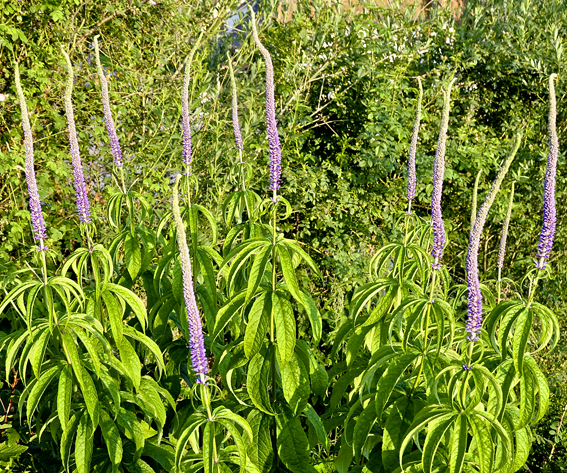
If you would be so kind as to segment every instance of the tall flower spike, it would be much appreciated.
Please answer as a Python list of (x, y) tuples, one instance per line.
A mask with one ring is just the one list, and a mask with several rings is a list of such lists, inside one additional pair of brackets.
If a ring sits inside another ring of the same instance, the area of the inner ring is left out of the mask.
[(109, 136), (111, 151), (114, 158), (114, 164), (118, 167), (122, 167), (122, 154), (115, 127), (110, 107), (108, 88), (108, 84), (100, 60), (98, 41), (98, 36), (95, 36), (94, 41), (95, 54), (99, 79), (101, 83), (101, 87), (103, 107), (107, 131)]
[(474, 227), (477, 212), (478, 190), (480, 178), (482, 174), (482, 169), (480, 169), (477, 174), (473, 190), (471, 217), (470, 230), (471, 234)]
[(418, 76), (419, 94), (417, 104), (416, 116), (413, 129), (412, 137), (410, 145), (408, 164), (408, 182), (407, 197), (409, 202), (408, 205), (408, 209), (407, 213), (411, 215), (411, 204), (415, 197), (417, 180), (416, 175), (416, 158), (417, 144), (420, 125), (423, 90), (421, 80)]
[(441, 261), (445, 244), (445, 232), (442, 214), (441, 202), (445, 163), (445, 157), (447, 134), (449, 119), (451, 89), (457, 78), (453, 78), (449, 83), (444, 93), (444, 103), (438, 143), (434, 160), (433, 171), (433, 187), (431, 209), (434, 238), (432, 253), (434, 260), (432, 266), (434, 270), (441, 270)]
[(255, 15), (252, 7), (249, 7), (251, 14), (253, 38), (265, 61), (266, 67), (266, 116), (267, 130), (270, 152), (270, 189), (272, 192), (272, 202), (278, 202), (277, 192), (280, 187), (281, 175), (281, 150), (275, 112), (274, 85), (274, 78), (273, 65), (270, 53), (261, 43), (257, 32)]
[(68, 70), (68, 77), (64, 100), (69, 132), (70, 150), (73, 168), (74, 184), (76, 195), (76, 203), (80, 222), (87, 223), (91, 222), (90, 206), (83, 171), (76, 131), (72, 101), (73, 80), (74, 78), (72, 64), (68, 55), (62, 46), (62, 52), (65, 58)]
[(466, 324), (467, 338), (470, 342), (478, 341), (482, 325), (482, 296), (478, 268), (478, 253), (483, 229), (490, 209), (507, 172), (516, 154), (521, 142), (521, 135), (518, 133), (513, 149), (505, 161), (490, 189), (476, 217), (473, 229), (471, 233), (468, 247), (466, 268), (468, 295), (468, 312)]
[(549, 78), (549, 94), (550, 104), (548, 125), (549, 141), (549, 150), (544, 185), (543, 223), (538, 246), (538, 254), (539, 260), (536, 264), (536, 268), (540, 269), (544, 269), (551, 254), (556, 228), (555, 182), (556, 170), (559, 150), (559, 146), (556, 128), (556, 114), (557, 116), (554, 80), (558, 74), (551, 74)]
[(201, 33), (190, 52), (186, 60), (182, 94), (182, 124), (183, 142), (182, 157), (186, 168), (185, 175), (191, 175), (192, 149), (192, 145), (191, 126), (189, 114), (189, 89), (191, 66), (194, 56), (201, 42), (203, 33)]
[(22, 126), (24, 134), (25, 158), (25, 174), (27, 183), (29, 198), (29, 204), (31, 216), (31, 220), (34, 233), (34, 238), (40, 242), (37, 250), (42, 251), (47, 249), (42, 242), (47, 239), (47, 235), (42, 211), (35, 173), (33, 139), (26, 100), (22, 90), (18, 63), (15, 63), (15, 80), (17, 92), (19, 100), (22, 118)]
[(227, 53), (230, 74), (232, 90), (232, 119), (233, 129), (236, 145), (240, 153), (241, 164), (242, 162), (243, 142), (240, 129), (238, 113), (238, 106), (237, 87), (231, 60), (229, 53)]
[(504, 221), (500, 241), (497, 263), (497, 267), (500, 271), (504, 267), (505, 253), (510, 220), (512, 211), (514, 194), (515, 184), (516, 183), (512, 183), (511, 192), (508, 204), (507, 212)]
[(189, 341), (192, 366), (197, 378), (197, 382), (205, 384), (207, 379), (208, 367), (204, 343), (201, 319), (197, 305), (194, 291), (191, 261), (188, 247), (186, 234), (179, 207), (178, 187), (181, 176), (179, 174), (176, 179), (173, 191), (173, 215), (176, 227), (182, 272), (183, 288), (184, 299), (187, 313), (190, 339)]

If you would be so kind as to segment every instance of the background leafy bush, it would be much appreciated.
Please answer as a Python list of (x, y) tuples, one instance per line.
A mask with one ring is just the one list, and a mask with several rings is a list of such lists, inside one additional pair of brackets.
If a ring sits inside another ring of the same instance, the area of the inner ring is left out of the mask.
[[(443, 213), (452, 223), (446, 257), (450, 270), (461, 275), (468, 234), (472, 183), (481, 168), (480, 200), (487, 191), (505, 151), (501, 145), (520, 127), (525, 128), (524, 142), (512, 171), (517, 182), (506, 273), (514, 279), (533, 257), (540, 223), (542, 182), (547, 151), (547, 75), (558, 72), (558, 135), (563, 144), (566, 131), (563, 40), (567, 17), (565, 0), (525, 1), (518, 2), (469, 0), (460, 14), (434, 7), (427, 18), (411, 7), (384, 9), (368, 4), (358, 13), (318, 0), (300, 1), (288, 21), (280, 21), (275, 4), (262, 3), (265, 14), (261, 34), (275, 61), (277, 110), (284, 158), (284, 193), (296, 211), (283, 227), (285, 233), (306, 243), (326, 274), (323, 284), (311, 282), (332, 332), (349, 300), (354, 286), (366, 280), (365, 266), (376, 245), (389, 237), (389, 228), (404, 209), (405, 165), (415, 106), (417, 75), (422, 77), (425, 89), (423, 119), (418, 150), (418, 180), (423, 183), (416, 204), (419, 214), (428, 215), (432, 163), (441, 107), (440, 83), (452, 70), (458, 73), (451, 112)], [(32, 116), (42, 201), (50, 208), (48, 230), (59, 263), (77, 246), (79, 232), (69, 204), (72, 195), (63, 103), (65, 73), (59, 45), (67, 46), (79, 76), (75, 88), (75, 111), (80, 132), (80, 143), (95, 212), (101, 213), (107, 196), (111, 158), (104, 127), (91, 44), (93, 34), (100, 34), (105, 63), (111, 70), (111, 95), (128, 168), (134, 169), (141, 189), (158, 211), (168, 205), (170, 177), (179, 167), (181, 152), (180, 103), (183, 61), (200, 30), (206, 30), (209, 40), (197, 55), (191, 93), (194, 130), (195, 172), (198, 176), (200, 200), (220, 216), (221, 203), (237, 182), (236, 154), (232, 144), (226, 50), (234, 54), (248, 162), (253, 169), (252, 188), (265, 195), (267, 176), (267, 144), (263, 134), (262, 60), (254, 50), (247, 27), (232, 28), (214, 22), (229, 10), (237, 11), (237, 2), (160, 2), (155, 6), (146, 1), (95, 3), (63, 0), (10, 2), (0, 11), (0, 92), (8, 97), (0, 106), (0, 263), (6, 272), (19, 268), (31, 247), (23, 168), (23, 145), (11, 63), (14, 58), (20, 61)], [(557, 178), (558, 230), (553, 258), (554, 279), (544, 286), (550, 304), (561, 308), (566, 268), (565, 190), (564, 156), (561, 152)], [(566, 443), (551, 431), (559, 422), (566, 397), (565, 383), (556, 378), (553, 407), (542, 423), (541, 442), (529, 467), (545, 464), (554, 442), (553, 471), (561, 471)], [(481, 257), (485, 272), (495, 265), (498, 236), (507, 200), (506, 189), (498, 198), (484, 234)], [(550, 379), (565, 370), (564, 347), (547, 367)], [(322, 345), (329, 348), (332, 336)]]

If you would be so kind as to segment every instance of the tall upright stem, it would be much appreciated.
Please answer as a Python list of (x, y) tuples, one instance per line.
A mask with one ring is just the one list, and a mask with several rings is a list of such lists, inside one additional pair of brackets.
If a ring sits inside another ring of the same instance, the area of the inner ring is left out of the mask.
[[(437, 273), (437, 270), (434, 269), (432, 273), (431, 282), (431, 286), (429, 300), (426, 311), (425, 320), (424, 340), (422, 361), (421, 362), (417, 377), (414, 383), (411, 394), (412, 396), (419, 383), (422, 374), (426, 356), (428, 336), (429, 321), (429, 317), (431, 310), (432, 303), (434, 302), (435, 289)], [(436, 265), (438, 262), (437, 257), (434, 264)]]

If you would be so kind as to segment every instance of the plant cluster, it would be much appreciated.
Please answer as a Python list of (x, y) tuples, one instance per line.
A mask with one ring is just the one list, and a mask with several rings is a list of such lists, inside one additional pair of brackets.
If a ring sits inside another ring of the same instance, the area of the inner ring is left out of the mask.
[[(461, 80), (450, 73), (442, 79), (443, 105), (431, 179), (430, 222), (416, 213), (416, 198), (424, 193), (418, 156), (424, 92), (420, 78), (408, 159), (407, 210), (399, 219), (390, 218), (392, 228), (369, 262), (369, 283), (353, 285), (347, 313), (333, 338), (330, 354), (318, 349), (327, 327), (312, 287), (323, 275), (301, 241), (285, 236), (294, 207), (287, 199), (276, 93), (273, 57), (257, 29), (254, 11), (250, 9), (250, 37), (262, 56), (265, 73), (265, 124), (270, 170), (262, 171), (246, 150), (254, 140), (240, 130), (239, 87), (230, 53), (226, 65), (230, 81), (233, 142), (229, 148), (236, 185), (222, 198), (220, 218), (203, 203), (212, 186), (203, 187), (195, 167), (200, 158), (193, 144), (193, 132), (204, 125), (191, 109), (190, 87), (195, 87), (194, 58), (205, 45), (206, 34), (197, 36), (185, 62), (179, 119), (182, 131), (178, 175), (173, 174), (172, 200), (162, 212), (147, 199), (147, 182), (140, 182), (124, 158), (108, 81), (96, 36), (93, 45), (108, 145), (114, 162), (104, 218), (91, 211), (74, 113), (73, 88), (77, 76), (67, 51), (60, 52), (68, 69), (64, 102), (80, 244), (59, 266), (51, 245), (48, 210), (41, 205), (34, 150), (34, 135), (17, 62), (14, 71), (24, 138), (26, 182), (33, 241), (33, 260), (3, 283), (4, 295), (0, 307), (6, 332), (1, 340), (7, 386), (0, 459), (10, 471), (203, 471), (207, 473), (288, 471), (403, 472), (519, 471), (527, 461), (533, 439), (533, 428), (548, 409), (550, 389), (536, 357), (559, 340), (559, 324), (555, 312), (539, 302), (541, 281), (547, 277), (557, 226), (555, 186), (560, 143), (557, 134), (556, 73), (549, 76), (548, 154), (544, 186), (542, 226), (535, 263), (512, 293), (508, 280), (502, 279), (513, 191), (500, 241), (497, 279), (484, 278), (479, 256), (483, 231), (492, 205), (522, 144), (523, 136), (517, 133), (478, 211), (473, 205), (463, 284), (452, 276), (445, 262), (451, 250), (442, 210), (452, 89)], [(269, 174), (269, 197), (263, 199), (254, 185)], [(102, 223), (110, 232), (96, 232)]]

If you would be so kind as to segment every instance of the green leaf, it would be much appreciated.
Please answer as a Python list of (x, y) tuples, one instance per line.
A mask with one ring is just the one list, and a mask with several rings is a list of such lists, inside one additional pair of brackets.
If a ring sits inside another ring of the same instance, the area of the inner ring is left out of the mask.
[(302, 303), (302, 298), (301, 294), (295, 273), (291, 257), (288, 249), (280, 245), (277, 249), (280, 260), (282, 270), (284, 279), (286, 283), (287, 288), (294, 298), (298, 303)]
[[(252, 358), (249, 364), (246, 386), (251, 400), (258, 409), (267, 414), (273, 414), (272, 401), (269, 396), (269, 390), (270, 382), (272, 377), (271, 364), (273, 360), (274, 347), (271, 345), (266, 349), (262, 350)], [(271, 389), (276, 389), (273, 385)]]
[(432, 473), (433, 463), (436, 456), (439, 445), (443, 439), (447, 430), (450, 428), (458, 414), (450, 413), (437, 419), (430, 423), (428, 427), (428, 431), (423, 448), (422, 461), (423, 468), (425, 473)]
[(157, 365), (160, 370), (165, 371), (165, 366), (161, 350), (155, 342), (145, 335), (141, 333), (135, 329), (127, 325), (124, 325), (124, 335), (125, 335), (143, 344), (150, 352), (154, 357), (156, 361)]
[(93, 436), (93, 430), (90, 418), (87, 412), (84, 412), (78, 424), (75, 446), (75, 461), (78, 473), (90, 473), (90, 464), (92, 456), (94, 439)]
[(486, 421), (480, 419), (473, 415), (468, 416), (470, 426), (473, 432), (473, 437), (476, 445), (475, 458), (481, 473), (493, 473), (494, 453), (494, 447), (492, 437)]
[(320, 342), (322, 334), (322, 319), (320, 314), (315, 303), (311, 297), (305, 292), (301, 290), (300, 295), (300, 303), (307, 315), (309, 319), (313, 334), (313, 340), (316, 345)]
[(69, 426), (69, 421), (73, 380), (71, 366), (68, 364), (64, 364), (59, 377), (57, 400), (57, 410), (61, 427), (64, 432), (68, 430)]
[(123, 451), (122, 440), (119, 431), (112, 418), (105, 409), (101, 409), (100, 424), (102, 433), (113, 468), (113, 471), (118, 471), (118, 466), (122, 463)]
[(308, 372), (302, 360), (298, 356), (294, 352), (283, 368), (280, 366), (281, 377), (284, 396), (294, 414), (297, 415), (305, 409), (311, 392), (309, 382)]
[(119, 428), (123, 429), (127, 438), (133, 441), (135, 445), (135, 451), (133, 457), (133, 462), (140, 458), (145, 444), (145, 431), (141, 424), (141, 422), (134, 413), (127, 411), (123, 408), (120, 408), (119, 412), (115, 420)]
[(412, 397), (402, 396), (394, 402), (384, 425), (382, 449), (382, 461), (385, 471), (394, 471), (399, 465), (398, 453), (404, 437), (410, 425), (415, 413), (421, 409), (422, 403), (420, 399), (416, 397)]
[(414, 354), (406, 354), (393, 359), (388, 366), (382, 376), (379, 380), (376, 389), (376, 413), (378, 422), (379, 422), (383, 411), (395, 386), (403, 375), (406, 369), (415, 361), (417, 356)]
[(130, 307), (138, 319), (141, 325), (143, 330), (145, 330), (146, 323), (147, 317), (147, 313), (146, 308), (142, 300), (134, 293), (128, 289), (122, 286), (116, 284), (110, 283), (105, 284), (105, 289), (106, 289), (112, 292), (117, 296), (126, 302)]
[(315, 431), (316, 433), (318, 442), (328, 451), (329, 449), (329, 441), (326, 430), (323, 423), (321, 419), (311, 404), (307, 404), (307, 405), (304, 411), (306, 415), (308, 422)]
[(245, 303), (247, 304), (253, 297), (265, 274), (267, 265), (271, 257), (273, 245), (268, 245), (261, 248), (254, 258), (254, 262), (249, 275)]
[(281, 244), (286, 246), (293, 252), (299, 255), (300, 257), (315, 274), (322, 280), (323, 277), (319, 269), (312, 259), (299, 245), (296, 241), (288, 239), (284, 239)]
[(123, 338), (122, 342), (119, 346), (120, 359), (128, 376), (132, 382), (136, 390), (139, 391), (141, 379), (141, 364), (136, 352), (130, 343), (126, 338)]
[(8, 442), (0, 443), (0, 462), (10, 462), (11, 459), (19, 457), (23, 453), (28, 450), (27, 446), (16, 444), (8, 444)]
[(72, 441), (74, 437), (78, 427), (79, 422), (83, 414), (74, 414), (71, 418), (69, 422), (69, 426), (67, 430), (63, 431), (61, 438), (60, 447), (60, 455), (62, 459), (64, 465), (67, 471), (69, 471), (69, 457), (70, 457)]
[(356, 462), (360, 461), (362, 450), (376, 421), (377, 420), (375, 406), (373, 402), (369, 402), (358, 417), (354, 428), (353, 437), (353, 448), (355, 455)]
[(533, 420), (534, 425), (540, 421), (546, 413), (549, 403), (550, 392), (546, 376), (542, 372), (537, 365), (534, 359), (528, 355), (524, 355), (524, 371), (528, 367), (533, 375), (533, 379), (537, 388), (539, 396), (538, 407), (538, 412), (536, 416)]
[(122, 307), (117, 299), (110, 291), (106, 290), (101, 293), (103, 299), (107, 310), (112, 333), (115, 343), (119, 346), (122, 341), (123, 333), (123, 312)]
[(214, 461), (216, 452), (215, 451), (215, 424), (210, 421), (206, 421), (203, 432), (203, 443), (202, 447), (203, 453), (204, 473), (214, 473)]
[(98, 393), (95, 385), (91, 377), (84, 367), (81, 365), (82, 375), (82, 383), (81, 387), (86, 406), (91, 419), (90, 428), (95, 430), (99, 423), (99, 406)]
[(39, 378), (42, 364), (44, 359), (46, 348), (48, 344), (50, 337), (50, 331), (46, 328), (41, 334), (38, 340), (34, 343), (33, 347), (32, 364), (32, 369), (36, 377)]
[(277, 445), (278, 455), (283, 464), (294, 473), (315, 473), (314, 469), (309, 463), (309, 447), (308, 440), (298, 417), (289, 417), (279, 414), (276, 419), (278, 429), (277, 438)]
[(213, 341), (220, 333), (230, 322), (234, 316), (241, 310), (244, 305), (245, 301), (245, 293), (241, 293), (234, 297), (225, 305), (217, 312), (217, 316), (215, 322), (214, 329), (212, 335)]
[(240, 433), (234, 424), (225, 417), (222, 417), (215, 420), (219, 423), (229, 432), (232, 437), (237, 448), (239, 453), (240, 465), (240, 472), (244, 473), (246, 466), (246, 460), (247, 458), (245, 445), (243, 441)]
[(343, 438), (341, 447), (338, 454), (337, 458), (335, 460), (335, 465), (339, 473), (349, 473), (350, 465), (354, 456), (352, 447), (345, 442)]
[(527, 308), (519, 314), (516, 324), (513, 340), (513, 353), (514, 365), (518, 374), (523, 373), (523, 368), (524, 356), (530, 333), (532, 328), (533, 318), (533, 310)]
[(256, 409), (252, 409), (247, 418), (248, 423), (253, 433), (253, 437), (247, 441), (247, 448), (248, 454), (251, 460), (261, 472), (269, 471), (273, 464), (273, 453), (272, 441), (270, 433), (270, 426), (273, 418)]
[(286, 363), (290, 360), (294, 352), (296, 339), (296, 325), (292, 306), (283, 293), (277, 291), (272, 293), (272, 310), (275, 323), (276, 333), (276, 344), (282, 367), (285, 367)]
[(189, 418), (185, 424), (184, 429), (177, 442), (175, 453), (175, 463), (177, 471), (181, 471), (181, 461), (184, 451), (191, 436), (201, 425), (207, 422), (207, 418), (200, 413), (193, 413)]
[(26, 412), (28, 419), (31, 419), (45, 391), (53, 379), (54, 379), (61, 369), (61, 365), (57, 364), (57, 365), (44, 372), (37, 382), (33, 387), (27, 400), (26, 407)]
[(128, 271), (131, 277), (134, 282), (139, 273), (141, 268), (142, 262), (140, 244), (137, 237), (132, 235), (130, 232), (126, 235), (124, 242), (125, 260)]
[(461, 415), (458, 415), (455, 421), (454, 428), (449, 447), (450, 457), (450, 473), (461, 473), (463, 469), (465, 456), (467, 448), (468, 442), (467, 422), (465, 417)]
[(248, 320), (244, 337), (244, 348), (246, 356), (250, 359), (255, 357), (264, 343), (269, 326), (272, 307), (272, 298), (270, 292), (264, 292), (255, 300), (249, 313)]

